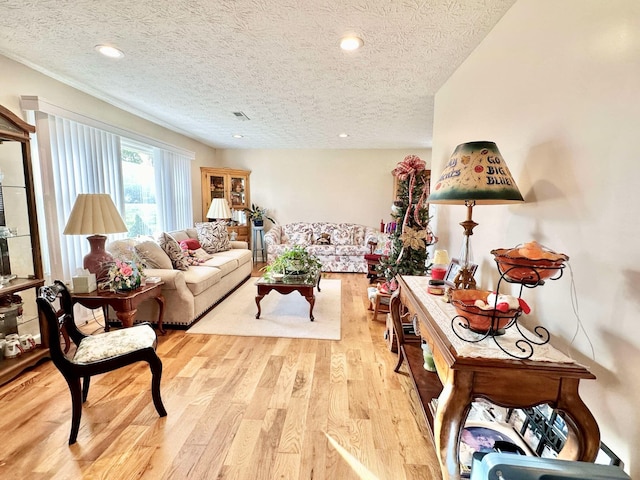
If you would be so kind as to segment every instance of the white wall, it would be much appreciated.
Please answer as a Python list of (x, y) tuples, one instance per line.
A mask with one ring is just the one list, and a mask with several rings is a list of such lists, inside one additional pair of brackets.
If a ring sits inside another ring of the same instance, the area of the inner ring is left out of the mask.
[(307, 149), (286, 150), (218, 150), (217, 155), (218, 166), (251, 170), (251, 201), (267, 208), (278, 223), (283, 224), (296, 221), (317, 221), (350, 222), (378, 227), (382, 218), (386, 222), (391, 221), (390, 209), (393, 198), (393, 178), (391, 171), (406, 155), (416, 154), (430, 166), (431, 154), (430, 149), (398, 150), (322, 150)]
[(201, 209), (200, 166), (214, 164), (216, 150), (197, 141), (126, 112), (20, 64), (0, 55), (0, 104), (26, 120), (20, 106), (20, 96), (25, 95), (38, 96), (57, 106), (82, 114), (129, 131), (195, 152), (195, 160), (192, 164), (193, 205), (194, 221), (200, 221)]
[[(436, 179), (457, 144), (475, 140), (495, 140), (526, 201), (524, 205), (475, 207), (474, 218), (479, 224), (472, 238), (474, 254), (480, 268), (476, 277), (484, 288), (495, 286), (497, 275), (490, 249), (515, 245), (533, 239), (570, 256), (570, 267), (561, 279), (524, 293), (525, 299), (533, 306), (535, 320), (551, 330), (553, 343), (590, 368), (598, 380), (581, 382), (581, 395), (599, 422), (603, 441), (623, 458), (632, 477), (640, 479), (640, 414), (640, 377), (635, 370), (640, 363), (639, 307), (640, 303), (640, 226), (634, 198), (640, 187), (636, 146), (640, 124), (640, 3), (636, 0), (519, 0), (436, 95), (433, 170)], [(464, 207), (439, 205), (436, 231), (441, 238), (440, 247), (457, 253), (461, 242)], [(580, 315), (586, 333), (579, 332), (573, 344), (569, 346), (578, 326), (571, 306), (570, 289), (573, 272)], [(595, 351), (592, 360), (590, 341)]]

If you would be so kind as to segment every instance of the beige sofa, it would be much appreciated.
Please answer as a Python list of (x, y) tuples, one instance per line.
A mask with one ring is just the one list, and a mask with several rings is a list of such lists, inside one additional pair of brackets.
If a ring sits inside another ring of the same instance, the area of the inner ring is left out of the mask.
[(369, 270), (364, 256), (370, 253), (371, 249), (369, 242), (378, 243), (378, 233), (376, 228), (349, 223), (310, 222), (298, 222), (281, 225), (274, 225), (264, 236), (267, 249), (268, 263), (293, 245), (303, 245), (311, 253), (317, 256), (323, 265), (322, 271), (331, 272), (350, 272), (365, 273)]
[[(145, 268), (144, 272), (147, 277), (159, 277), (164, 283), (161, 290), (165, 300), (163, 323), (165, 327), (187, 328), (236, 287), (250, 277), (252, 269), (252, 254), (246, 242), (230, 241), (231, 249), (215, 253), (200, 265), (190, 265), (185, 271), (172, 268)], [(158, 314), (158, 303), (150, 299), (141, 304), (136, 315), (136, 321), (148, 321), (157, 324)], [(145, 242), (127, 239), (110, 243), (107, 248), (116, 258), (123, 258), (123, 251), (131, 251), (131, 245), (143, 246)], [(179, 242), (188, 239), (199, 239), (195, 228), (170, 232), (168, 233)], [(167, 257), (170, 266), (172, 261)]]

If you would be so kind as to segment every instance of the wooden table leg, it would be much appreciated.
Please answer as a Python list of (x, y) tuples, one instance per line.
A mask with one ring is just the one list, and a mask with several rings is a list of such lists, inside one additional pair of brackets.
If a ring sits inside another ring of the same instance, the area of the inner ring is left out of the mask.
[(566, 414), (565, 420), (568, 426), (569, 434), (566, 442), (563, 448), (559, 453), (558, 458), (572, 460), (591, 462), (595, 461), (600, 445), (600, 435), (599, 428), (595, 419), (590, 411), (579, 396), (578, 389), (579, 383), (579, 379), (563, 379), (561, 387), (557, 407)]
[(306, 300), (309, 302), (310, 306), (309, 314), (310, 318), (310, 321), (314, 321), (313, 310), (315, 302), (315, 294), (314, 296), (313, 293), (309, 296), (305, 296)]
[(133, 326), (134, 321), (137, 310), (138, 309), (134, 309), (129, 311), (117, 311), (116, 314), (117, 318), (121, 321), (123, 327), (127, 328)]
[(165, 303), (165, 299), (163, 295), (158, 295), (155, 299), (158, 304), (159, 309), (158, 324), (158, 330), (162, 335), (166, 334), (166, 330), (164, 330), (163, 325), (163, 320)]
[(261, 310), (260, 303), (262, 299), (263, 299), (265, 295), (263, 294), (258, 294), (257, 296), (256, 294), (255, 300), (257, 307), (258, 311), (255, 317), (258, 320), (261, 314)]
[(459, 435), (465, 421), (473, 399), (471, 395), (472, 387), (472, 373), (450, 370), (448, 380), (439, 398), (434, 425), (434, 437), (437, 455), (440, 463), (443, 480), (460, 480), (459, 456)]

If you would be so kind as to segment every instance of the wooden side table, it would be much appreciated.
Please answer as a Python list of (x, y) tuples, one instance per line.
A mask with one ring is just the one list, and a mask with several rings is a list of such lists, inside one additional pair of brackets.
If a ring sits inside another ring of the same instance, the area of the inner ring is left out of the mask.
[(108, 330), (108, 319), (106, 315), (106, 311), (108, 306), (112, 307), (116, 313), (117, 318), (122, 322), (123, 327), (129, 327), (133, 326), (138, 306), (140, 303), (148, 299), (154, 299), (158, 304), (159, 308), (158, 329), (160, 333), (165, 334), (162, 323), (163, 319), (165, 299), (161, 292), (161, 288), (164, 282), (147, 284), (129, 292), (113, 292), (106, 290), (98, 290), (88, 293), (71, 293), (72, 304), (77, 303), (87, 308), (92, 309), (102, 308), (105, 313), (105, 330)]

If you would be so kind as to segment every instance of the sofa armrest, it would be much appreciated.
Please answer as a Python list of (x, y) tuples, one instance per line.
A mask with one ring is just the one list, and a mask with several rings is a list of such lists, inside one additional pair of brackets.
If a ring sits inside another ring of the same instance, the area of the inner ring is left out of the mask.
[(248, 249), (249, 247), (248, 242), (235, 240), (236, 241), (230, 241), (231, 248), (234, 249)]
[(144, 274), (148, 277), (152, 277), (154, 276), (159, 277), (164, 282), (163, 289), (167, 289), (176, 290), (183, 288), (187, 288), (184, 273), (180, 270), (158, 269), (152, 269), (148, 268), (144, 270)]
[(274, 225), (270, 230), (265, 233), (264, 237), (265, 245), (269, 246), (270, 245), (278, 245), (282, 243), (282, 226), (278, 225)]

